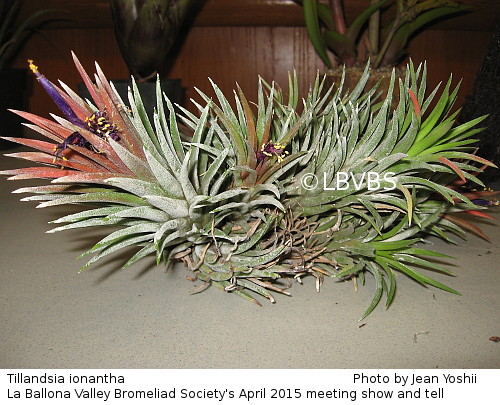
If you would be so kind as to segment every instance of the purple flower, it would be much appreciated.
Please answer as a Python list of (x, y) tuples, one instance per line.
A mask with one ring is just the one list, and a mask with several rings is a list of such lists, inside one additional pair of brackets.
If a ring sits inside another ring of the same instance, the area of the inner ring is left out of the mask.
[(279, 163), (283, 160), (282, 154), (286, 155), (288, 152), (284, 151), (285, 146), (278, 143), (268, 142), (267, 144), (263, 144), (260, 151), (256, 153), (257, 164), (259, 164), (267, 157), (277, 156)]
[[(83, 121), (78, 117), (70, 106), (52, 83), (39, 72), (37, 67), (32, 60), (28, 60), (30, 68), (49, 95), (58, 106), (70, 122), (80, 127), (88, 130), (98, 136), (104, 139), (108, 136), (116, 141), (120, 141), (119, 131), (117, 127), (108, 121), (107, 115), (106, 111), (97, 111)], [(82, 135), (77, 131), (69, 136), (62, 142), (55, 145), (54, 150), (55, 154), (54, 163), (62, 152), (72, 145), (82, 147), (93, 151), (99, 154), (99, 151)]]
[(37, 79), (42, 85), (46, 91), (56, 104), (61, 110), (69, 121), (74, 124), (81, 127), (85, 128), (85, 124), (75, 113), (69, 105), (64, 99), (52, 83), (44, 76), (38, 72), (38, 67), (33, 64), (33, 60), (28, 60), (30, 68), (35, 75)]
[(492, 201), (483, 199), (475, 199), (471, 200), (474, 204), (483, 206), (498, 205), (499, 205), (499, 202), (495, 200)]
[(97, 111), (86, 119), (87, 127), (90, 131), (104, 139), (107, 136), (111, 137), (113, 140), (118, 141), (120, 140), (119, 131), (115, 125), (108, 121), (107, 112), (105, 111)]
[[(70, 135), (62, 142), (57, 144), (54, 148), (54, 163), (56, 163), (57, 159), (62, 152), (70, 146), (68, 145), (73, 145), (86, 148), (90, 150), (97, 151), (90, 142), (88, 142), (79, 132), (75, 132)], [(67, 160), (63, 155), (62, 159)]]

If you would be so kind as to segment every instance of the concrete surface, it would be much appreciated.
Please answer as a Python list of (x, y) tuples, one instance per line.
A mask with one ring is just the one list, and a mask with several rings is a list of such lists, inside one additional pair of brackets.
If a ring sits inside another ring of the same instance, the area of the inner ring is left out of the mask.
[[(102, 231), (74, 231), (45, 235), (50, 226), (47, 222), (69, 212), (66, 208), (34, 209), (35, 203), (18, 202), (23, 195), (9, 193), (32, 182), (8, 182), (3, 177), (0, 181), (1, 212), (0, 252), (1, 329), (0, 368), (500, 368), (500, 343), (491, 342), (488, 337), (500, 335), (499, 289), (500, 285), (500, 227), (487, 224), (482, 226), (494, 242), (488, 243), (472, 235), (459, 247), (435, 240), (431, 241), (436, 249), (458, 258), (449, 261), (457, 277), (436, 274), (435, 278), (460, 291), (464, 295), (458, 296), (433, 288), (424, 288), (400, 274), (396, 300), (388, 310), (380, 306), (360, 325), (357, 321), (372, 298), (373, 284), (368, 276), (366, 285), (355, 294), (352, 283), (326, 280), (320, 294), (316, 293), (313, 279), (304, 279), (304, 285), (294, 285), (291, 291), (294, 297), (276, 296), (277, 304), (265, 302), (263, 309), (213, 288), (201, 294), (189, 295), (194, 283), (185, 279), (186, 273), (181, 265), (166, 273), (147, 259), (126, 270), (118, 270), (123, 260), (119, 255), (79, 274), (78, 270), (86, 262), (74, 259), (102, 235)], [(1, 156), (0, 170), (23, 164)]]

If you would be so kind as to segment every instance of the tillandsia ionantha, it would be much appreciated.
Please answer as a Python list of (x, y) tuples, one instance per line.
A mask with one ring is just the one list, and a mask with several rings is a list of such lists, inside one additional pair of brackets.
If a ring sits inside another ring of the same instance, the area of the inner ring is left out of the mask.
[[(376, 285), (374, 297), (363, 316), (367, 316), (380, 302), (385, 292), (387, 307), (393, 301), (396, 289), (396, 273), (403, 273), (421, 283), (459, 294), (453, 289), (430, 277), (428, 271), (451, 273), (448, 269), (424, 257), (447, 257), (419, 245), (427, 234), (450, 240), (449, 232), (463, 236), (464, 228), (477, 229), (455, 213), (462, 212), (489, 217), (482, 210), (495, 193), (460, 189), (460, 184), (473, 182), (483, 186), (475, 175), (492, 164), (474, 154), (473, 143), (483, 117), (454, 127), (455, 113), (450, 113), (458, 90), (451, 88), (451, 77), (431, 110), (430, 106), (439, 89), (426, 93), (426, 66), (407, 65), (405, 78), (397, 83), (393, 74), (387, 99), (377, 101), (377, 87), (364, 89), (371, 70), (368, 65), (358, 85), (350, 92), (343, 91), (342, 84), (325, 90), (319, 76), (304, 99), (299, 103), (297, 74), (290, 74), (287, 96), (276, 84), (259, 79), (257, 101), (253, 107), (239, 87), (234, 93), (234, 108), (214, 82), (215, 101), (199, 90), (203, 104), (194, 102), (198, 115), (180, 106), (176, 109), (157, 86), (157, 106), (151, 123), (134, 81), (129, 92), (130, 109), (126, 108), (98, 66), (94, 84), (75, 57), (75, 63), (93, 99), (83, 100), (62, 82), (58, 87), (40, 74), (31, 61), (31, 69), (65, 115), (52, 121), (24, 112), (16, 112), (33, 124), (25, 124), (48, 138), (49, 142), (27, 138), (9, 139), (38, 151), (12, 153), (8, 155), (43, 164), (40, 166), (2, 171), (13, 180), (38, 178), (51, 179), (50, 184), (19, 189), (14, 192), (35, 194), (22, 200), (40, 202), (39, 207), (73, 204), (89, 208), (52, 221), (59, 226), (49, 232), (100, 226), (113, 226), (113, 230), (83, 255), (94, 254), (83, 268), (124, 247), (139, 248), (123, 266), (127, 267), (148, 255), (155, 255), (158, 264), (181, 260), (202, 285), (193, 291), (198, 293), (211, 285), (256, 303), (259, 295), (274, 302), (276, 294), (289, 295), (288, 286), (308, 275), (315, 278), (318, 291), (325, 277), (364, 282), (365, 274), (372, 274)], [(391, 111), (391, 97), (399, 89), (399, 105)]]

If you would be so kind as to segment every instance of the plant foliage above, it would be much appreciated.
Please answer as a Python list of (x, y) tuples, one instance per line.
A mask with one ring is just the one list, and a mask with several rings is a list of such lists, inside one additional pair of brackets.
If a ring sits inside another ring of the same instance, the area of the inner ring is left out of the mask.
[[(204, 104), (196, 104), (198, 115), (181, 108), (178, 115), (167, 98), (164, 111), (161, 88), (157, 87), (158, 105), (151, 123), (134, 82), (129, 96), (131, 110), (126, 109), (98, 66), (95, 85), (75, 57), (75, 63), (96, 105), (89, 104), (64, 85), (56, 87), (31, 64), (32, 70), (65, 115), (54, 122), (19, 110), (18, 114), (32, 122), (28, 126), (47, 137), (48, 141), (7, 138), (37, 151), (8, 154), (43, 165), (4, 171), (13, 180), (40, 178), (49, 179), (50, 184), (18, 189), (16, 193), (32, 193), (24, 201), (39, 201), (39, 207), (74, 204), (86, 209), (55, 220), (56, 227), (51, 232), (88, 227), (113, 226), (112, 231), (83, 255), (93, 255), (83, 268), (125, 247), (137, 247), (124, 268), (149, 255), (155, 255), (158, 264), (181, 260), (202, 284), (195, 293), (211, 285), (255, 303), (259, 295), (274, 302), (276, 293), (287, 295), (290, 284), (306, 276), (315, 277), (318, 290), (325, 277), (361, 281), (370, 273), (376, 282), (374, 297), (364, 316), (368, 315), (386, 295), (385, 304), (389, 307), (396, 293), (396, 273), (402, 273), (423, 284), (458, 293), (432, 276), (433, 272), (452, 273), (431, 259), (444, 256), (419, 245), (427, 234), (450, 240), (449, 233), (464, 236), (463, 228), (478, 229), (454, 213), (461, 212), (484, 216), (482, 204), (492, 192), (460, 192), (457, 185), (467, 181), (481, 184), (474, 174), (493, 164), (473, 154), (473, 136), (481, 130), (476, 127), (484, 117), (455, 127), (452, 109), (457, 92), (450, 79), (443, 88), (427, 93), (425, 65), (407, 67), (405, 79), (397, 83), (393, 75), (388, 98), (377, 102), (377, 88), (364, 89), (370, 73), (369, 65), (354, 91), (324, 89), (319, 77), (300, 103), (296, 74), (290, 75), (287, 95), (276, 85), (259, 80), (256, 106), (250, 103), (239, 87), (235, 92), (234, 107), (213, 82), (216, 100), (200, 92)], [(399, 91), (399, 105), (391, 112), (391, 95)], [(348, 181), (339, 184), (340, 173), (347, 173)], [(432, 99), (437, 98), (436, 106), (430, 109)]]
[(41, 10), (28, 17), (25, 21), (19, 22), (17, 19), (21, 8), (23, 4), (23, 0), (0, 0), (0, 72), (8, 67), (16, 56), (23, 43), (30, 34), (36, 31), (37, 28), (47, 20), (43, 18), (50, 10)]
[[(329, 0), (328, 4), (320, 0), (294, 0), (303, 7), (307, 31), (314, 48), (325, 64), (331, 69), (334, 65), (333, 61), (328, 51), (333, 52), (336, 62), (349, 67), (365, 65), (370, 58), (373, 62), (375, 67), (384, 66), (395, 66), (407, 56), (407, 47), (413, 35), (433, 23), (441, 19), (467, 10), (469, 8), (460, 6), (457, 2), (444, 0), (396, 0), (391, 2), (387, 0), (365, 0), (367, 6), (348, 27), (344, 17), (345, 4), (344, 0)], [(388, 8), (392, 18), (384, 25), (379, 14)], [(363, 55), (358, 52), (361, 45), (364, 49)]]
[(110, 4), (114, 23), (115, 35), (122, 55), (132, 75), (139, 81), (154, 80), (157, 74), (165, 63), (168, 55), (174, 43), (178, 33), (188, 13), (193, 8), (194, 0), (110, 0)]

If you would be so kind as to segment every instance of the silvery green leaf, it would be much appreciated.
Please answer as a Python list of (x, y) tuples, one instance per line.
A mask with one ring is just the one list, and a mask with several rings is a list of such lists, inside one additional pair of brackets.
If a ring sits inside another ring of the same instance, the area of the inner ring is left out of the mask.
[(466, 196), (454, 190), (430, 180), (413, 176), (398, 176), (398, 182), (402, 184), (409, 185), (411, 186), (413, 184), (421, 185), (429, 189), (433, 189), (444, 197), (452, 204), (454, 204), (453, 197), (454, 197), (474, 207), (474, 205)]
[(339, 273), (335, 274), (335, 277), (339, 278), (343, 278), (351, 275), (356, 274), (364, 269), (366, 265), (366, 262), (362, 259), (358, 259), (360, 260), (356, 263), (351, 264), (344, 267), (342, 269)]
[(166, 197), (153, 195), (148, 196), (144, 196), (144, 199), (152, 205), (162, 210), (168, 215), (173, 218), (185, 217), (189, 215), (188, 203), (184, 200)]
[(349, 163), (353, 164), (359, 160), (370, 155), (380, 142), (387, 130), (387, 123), (388, 105), (386, 101), (383, 107), (378, 113), (376, 118), (367, 130), (361, 139), (356, 145), (356, 149), (349, 159)]
[(123, 218), (98, 217), (94, 218), (91, 218), (74, 222), (58, 227), (52, 229), (47, 231), (46, 233), (54, 233), (59, 232), (65, 230), (81, 228), (99, 226), (108, 226), (116, 224), (123, 222)]
[(264, 98), (264, 93), (262, 85), (264, 81), (259, 76), (258, 89), (258, 110), (256, 126), (256, 135), (259, 143), (261, 143), (265, 133), (267, 124), (271, 118), (273, 111), (273, 100), (275, 92), (274, 81), (272, 84), (267, 101), (267, 108)]
[[(176, 105), (181, 112), (183, 114), (179, 114), (179, 117), (183, 123), (189, 127), (193, 130), (195, 130), (197, 123), (199, 118), (194, 114), (192, 113), (187, 109), (180, 105)], [(201, 111), (203, 108), (196, 103), (193, 99), (189, 100), (194, 103), (198, 108)]]
[(129, 87), (128, 99), (129, 97), (129, 103), (131, 107), (132, 113), (130, 117), (133, 125), (134, 130), (138, 136), (142, 144), (149, 149), (155, 148), (159, 149), (159, 145), (155, 145), (152, 140), (137, 110), (137, 107), (132, 95), (132, 91)]
[(166, 128), (168, 125), (166, 117), (164, 108), (163, 97), (164, 93), (162, 93), (160, 76), (157, 74), (156, 83), (156, 88), (155, 86), (156, 94), (156, 110), (154, 114), (157, 118), (157, 123), (155, 119), (155, 125), (157, 130), (162, 128)]
[(412, 114), (410, 123), (409, 127), (404, 132), (400, 132), (400, 138), (394, 148), (392, 153), (407, 153), (408, 151), (415, 141), (419, 128), (419, 122), (415, 114)]
[(276, 222), (276, 216), (271, 214), (267, 217), (268, 218), (264, 217), (265, 223), (261, 224), (255, 233), (246, 241), (238, 245), (237, 249), (235, 250), (234, 254), (240, 254), (245, 252), (249, 250), (255, 246), (261, 241), (263, 237)]
[(129, 101), (133, 116), (133, 121), (140, 135), (143, 142), (146, 147), (153, 147), (160, 149), (158, 139), (154, 132), (150, 122), (134, 77), (132, 77), (132, 91), (129, 90)]
[[(200, 181), (201, 177), (205, 174), (208, 169), (209, 164), (219, 155), (221, 150), (220, 149), (218, 155), (211, 155), (208, 153), (204, 153), (207, 151), (199, 150), (200, 156), (197, 163), (197, 172), (199, 175), (198, 181)], [(214, 137), (214, 128), (210, 127), (207, 132), (204, 141), (205, 144), (209, 145), (213, 145)], [(199, 190), (201, 185), (198, 183), (196, 189)]]
[(246, 279), (240, 279), (242, 278), (238, 279), (237, 280), (237, 284), (240, 286), (255, 292), (270, 300), (271, 302), (275, 302), (274, 298), (266, 288), (259, 285)]
[(284, 157), (283, 161), (278, 163), (273, 167), (267, 170), (260, 180), (262, 182), (268, 183), (272, 183), (279, 180), (282, 175), (295, 166), (300, 162), (300, 160), (305, 153), (306, 152), (300, 152), (296, 154), (285, 158)]
[(234, 156), (234, 151), (231, 142), (221, 127), (216, 119), (212, 119), (210, 123), (211, 127), (213, 127), (220, 141), (224, 148), (230, 150), (231, 153), (230, 156)]
[(257, 194), (261, 194), (264, 191), (268, 191), (272, 193), (279, 199), (280, 197), (280, 192), (278, 188), (275, 184), (271, 183), (268, 183), (264, 184), (259, 184), (251, 188), (250, 193), (251, 197)]
[(213, 156), (217, 157), (225, 150), (221, 150), (215, 147), (200, 143), (199, 143), (190, 142), (186, 144), (189, 145), (194, 146), (198, 148), (206, 151), (213, 155)]
[(248, 190), (239, 188), (235, 188), (235, 189), (228, 190), (214, 196), (208, 198), (206, 202), (215, 203), (220, 202), (238, 196), (249, 193), (248, 192)]
[(166, 236), (165, 239), (164, 239), (157, 242), (157, 252), (161, 253), (162, 252), (164, 251), (166, 247), (174, 241), (179, 238), (182, 238), (186, 236), (186, 233), (181, 231), (175, 231)]
[[(82, 271), (100, 259), (112, 253), (125, 247), (134, 246), (151, 239), (151, 235), (145, 234), (147, 235), (139, 235), (127, 238), (113, 244), (109, 246), (95, 255), (79, 270)], [(88, 255), (91, 251), (84, 253)]]
[(73, 195), (60, 198), (56, 200), (49, 201), (39, 204), (36, 208), (42, 208), (52, 206), (67, 204), (90, 203), (113, 203), (134, 206), (146, 205), (145, 201), (141, 198), (129, 193), (121, 193), (113, 191), (103, 191), (101, 192), (96, 192), (77, 195)]
[(354, 103), (352, 104), (356, 104), (356, 102), (362, 93), (365, 87), (367, 82), (370, 75), (369, 71), (370, 67), (369, 68), (369, 63), (367, 63), (360, 79), (357, 84), (348, 97), (348, 101), (350, 101)]
[(162, 224), (160, 228), (158, 229), (154, 235), (154, 241), (156, 245), (158, 243), (160, 239), (164, 237), (166, 233), (170, 233), (172, 232), (167, 232), (179, 228), (179, 221), (175, 219), (166, 222)]
[(160, 195), (164, 194), (163, 189), (159, 187), (155, 184), (147, 181), (137, 179), (122, 177), (115, 178), (110, 178), (105, 180), (104, 183), (136, 195), (140, 197), (144, 195), (156, 194)]
[(232, 273), (225, 273), (218, 271), (212, 271), (209, 276), (211, 280), (216, 281), (225, 281), (230, 279), (233, 277)]
[(260, 256), (254, 256), (234, 255), (231, 257), (230, 262), (237, 266), (241, 266), (256, 267), (270, 262), (278, 257), (286, 251), (288, 247), (283, 245), (283, 246), (278, 247), (272, 251)]
[(167, 133), (167, 141), (171, 141), (171, 149), (176, 152), (176, 153), (180, 162), (184, 160), (184, 151), (182, 146), (182, 142), (179, 129), (177, 123), (175, 110), (170, 100), (165, 95), (165, 100), (170, 113), (170, 123), (169, 127), (170, 133)]
[[(164, 193), (168, 196), (174, 198), (181, 198), (184, 196), (182, 188), (179, 182), (175, 176), (164, 166), (155, 158), (152, 155), (149, 151), (145, 150), (146, 158), (153, 174), (162, 188)], [(180, 165), (179, 168), (180, 171)]]
[(277, 199), (273, 197), (264, 195), (252, 201), (248, 202), (248, 206), (249, 208), (254, 206), (261, 205), (271, 205), (276, 207), (280, 210), (284, 212), (286, 210), (285, 209), (282, 203)]
[[(190, 152), (189, 165), (188, 170), (194, 175), (192, 176), (193, 182), (193, 186), (196, 190), (199, 186), (198, 168), (199, 154), (199, 148), (191, 144), (189, 152)], [(198, 144), (203, 142), (203, 134), (205, 133), (208, 116), (210, 109), (208, 104), (202, 112), (196, 128), (192, 138), (192, 142)], [(182, 167), (181, 172), (182, 174)]]
[(189, 214), (190, 219), (194, 222), (198, 222), (202, 217), (204, 213), (200, 210), (205, 206), (210, 204), (208, 201), (208, 196), (203, 195), (199, 195), (195, 197), (190, 201)]
[(128, 237), (135, 236), (138, 234), (146, 234), (151, 240), (155, 232), (160, 228), (160, 224), (156, 223), (151, 223), (141, 222), (137, 224), (125, 227), (114, 232), (113, 232), (104, 238), (99, 241), (90, 251), (91, 252), (105, 248), (114, 243)]
[(190, 209), (194, 209), (193, 208), (197, 209), (211, 204), (209, 200), (209, 197), (205, 195), (197, 195), (190, 203)]
[(379, 160), (377, 164), (373, 170), (377, 172), (378, 173), (382, 173), (387, 170), (391, 168), (392, 165), (402, 159), (406, 158), (408, 154), (400, 153), (395, 153), (397, 154), (392, 154)]
[(66, 223), (79, 221), (95, 217), (103, 217), (115, 214), (121, 211), (126, 210), (130, 207), (124, 206), (112, 206), (110, 207), (104, 207), (93, 209), (87, 210), (80, 212), (64, 216), (56, 220), (49, 222), (52, 223)]
[(383, 293), (384, 289), (388, 289), (385, 287), (385, 282), (382, 276), (382, 272), (377, 265), (371, 262), (367, 262), (367, 268), (369, 268), (375, 279), (376, 284), (376, 288), (374, 296), (371, 303), (363, 315), (360, 319), (360, 321), (365, 318), (373, 311), (380, 301)]
[(172, 173), (176, 173), (180, 172), (181, 163), (170, 142), (167, 141), (167, 138), (170, 138), (167, 124), (163, 125), (159, 122), (159, 117), (155, 112), (154, 116), (154, 120), (156, 128), (157, 136), (159, 140), (161, 149), (159, 150), (148, 148), (144, 148), (146, 152), (155, 157), (155, 158), (161, 165), (169, 168)]
[(245, 203), (232, 202), (227, 204), (226, 204), (210, 211), (210, 213), (215, 213), (232, 209), (236, 208), (240, 209), (238, 211), (242, 212), (246, 212), (248, 208), (243, 209), (243, 207), (247, 207), (247, 204)]
[(229, 120), (234, 128), (239, 128), (239, 123), (238, 119), (233, 110), (229, 102), (220, 89), (212, 80), (210, 77), (209, 80), (215, 92), (224, 113), (224, 114)]
[(236, 277), (240, 278), (250, 278), (255, 277), (272, 279), (276, 279), (280, 277), (279, 273), (264, 270), (254, 269), (248, 272), (240, 272), (235, 274)]
[(136, 207), (123, 209), (115, 213), (109, 215), (109, 218), (132, 218), (143, 219), (148, 221), (157, 222), (163, 222), (167, 221), (171, 219), (164, 211), (148, 206), (142, 206), (140, 207)]
[(213, 184), (211, 189), (210, 190), (210, 196), (213, 196), (218, 194), (220, 189), (225, 181), (227, 180), (227, 178), (231, 173), (231, 169), (227, 169), (221, 174)]
[(179, 175), (178, 179), (183, 191), (183, 193), (187, 201), (191, 201), (197, 194), (197, 193), (192, 183), (190, 178), (191, 156), (191, 149), (185, 155)]
[(154, 177), (146, 163), (142, 161), (139, 157), (133, 154), (123, 147), (120, 143), (116, 141), (109, 137), (108, 141), (111, 146), (118, 156), (131, 172), (135, 174), (138, 178), (148, 180), (152, 180)]
[(384, 158), (390, 156), (393, 149), (397, 142), (399, 131), (398, 123), (396, 119), (392, 119), (389, 123), (391, 127), (386, 134), (380, 143), (372, 153), (372, 157), (373, 156), (378, 159)]
[(130, 266), (139, 260), (155, 252), (156, 248), (154, 244), (153, 243), (149, 243), (145, 246), (130, 258), (122, 267), (124, 269)]
[(41, 195), (35, 195), (21, 198), (20, 201), (26, 202), (33, 201), (49, 201), (58, 199), (67, 196), (67, 194), (45, 194)]

